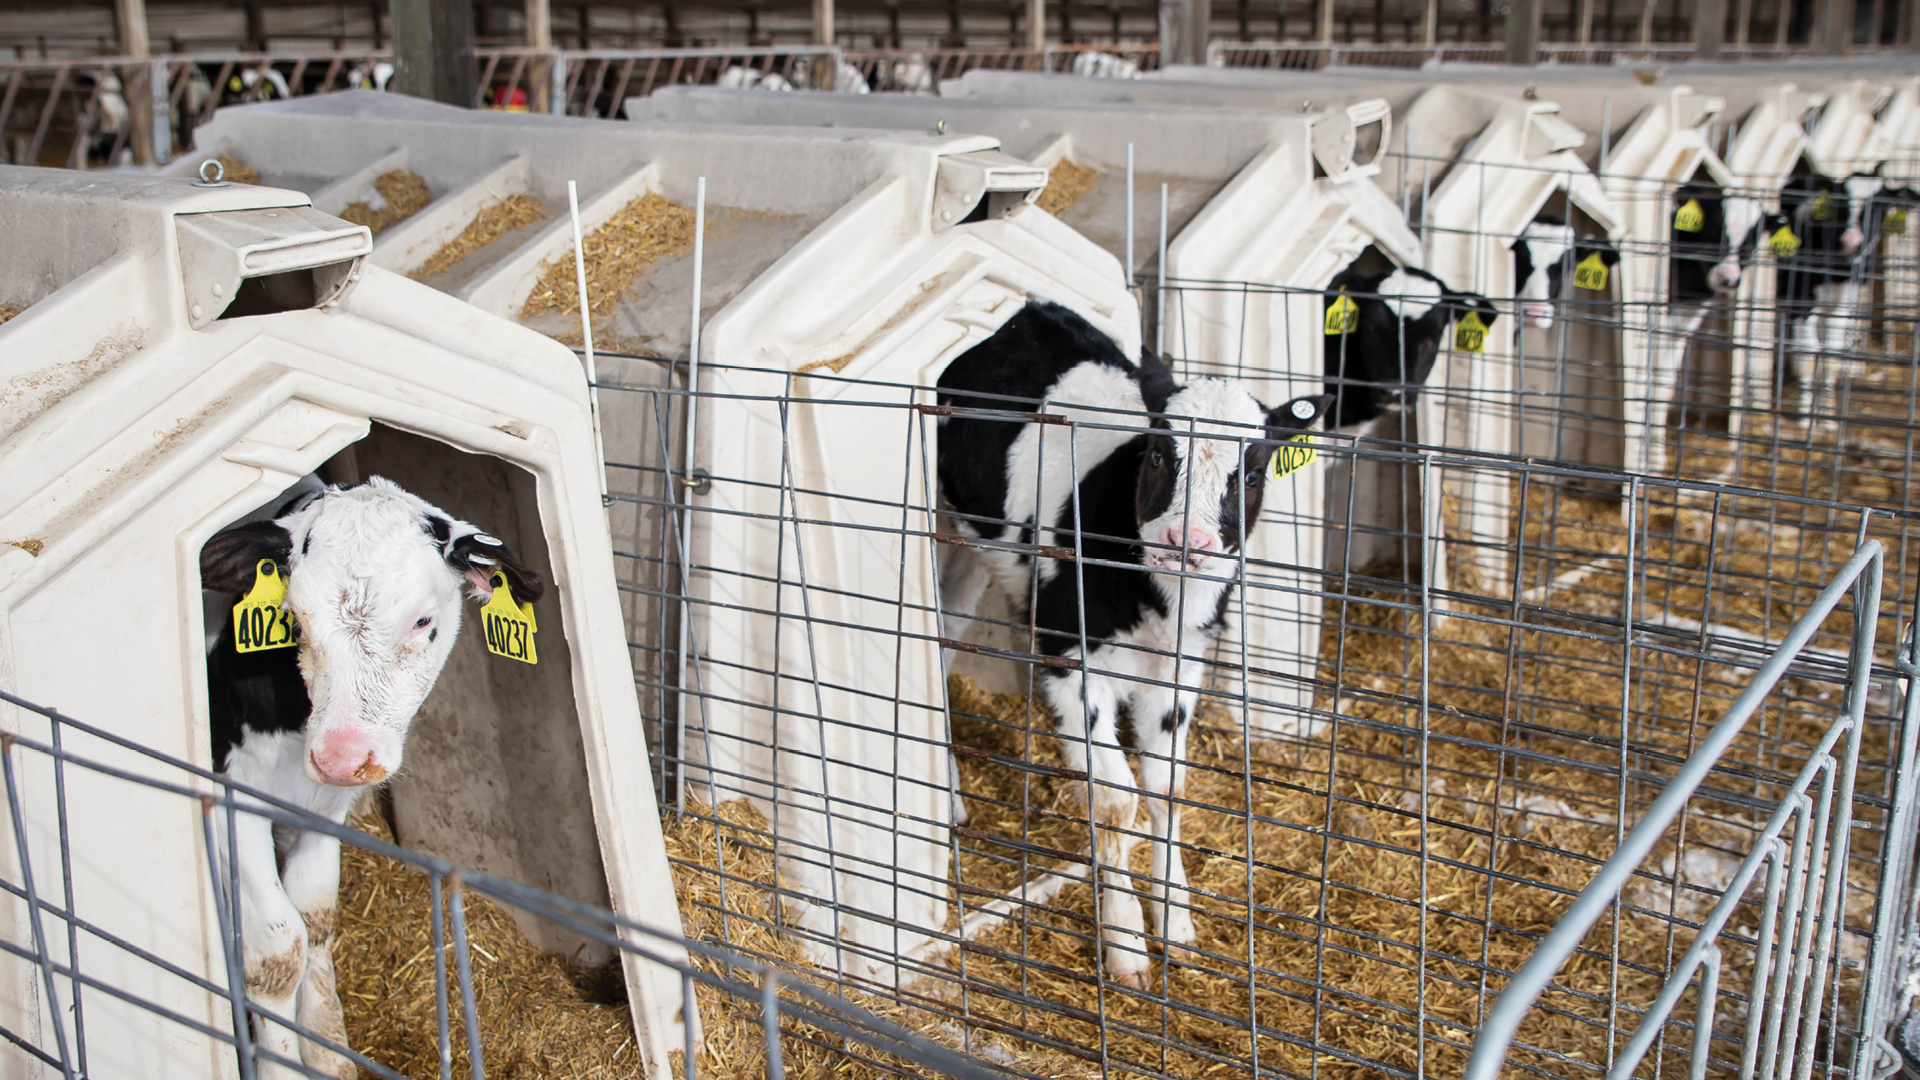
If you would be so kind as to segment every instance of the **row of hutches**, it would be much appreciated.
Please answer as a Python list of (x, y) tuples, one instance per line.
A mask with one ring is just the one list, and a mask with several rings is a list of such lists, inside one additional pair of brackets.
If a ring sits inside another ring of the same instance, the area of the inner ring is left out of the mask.
[[(469, 634), (423, 712), (391, 800), (400, 842), (670, 928), (680, 925), (661, 839), (660, 812), (678, 798), (753, 798), (794, 850), (837, 854), (787, 861), (788, 885), (818, 901), (790, 912), (814, 960), (885, 985), (947, 941), (948, 759), (942, 710), (943, 682), (930, 521), (902, 519), (932, 497), (905, 418), (945, 366), (1036, 296), (1066, 304), (1131, 352), (1158, 339), (1179, 363), (1247, 378), (1266, 402), (1315, 391), (1322, 381), (1323, 289), (1347, 266), (1417, 266), (1511, 308), (1514, 237), (1543, 212), (1610, 239), (1625, 254), (1596, 301), (1618, 315), (1487, 335), (1483, 352), (1446, 350), (1409, 422), (1413, 441), (1474, 453), (1559, 458), (1607, 469), (1660, 470), (1687, 339), (1662, 331), (1673, 181), (1775, 194), (1795, 172), (1920, 174), (1920, 79), (1868, 70), (1723, 68), (1649, 86), (1613, 70), (1273, 74), (1177, 68), (1159, 79), (1119, 82), (975, 71), (932, 98), (674, 90), (628, 102), (626, 122), (476, 112), (361, 91), (221, 111), (163, 177), (15, 169), (0, 175), (0, 304), (19, 311), (0, 326), (0, 685), (183, 760), (208, 761), (197, 554), (205, 539), (312, 473), (337, 482), (381, 474), (506, 538), (551, 579), (536, 667), (493, 664)], [(1358, 480), (1331, 468), (1271, 492), (1249, 559), (1283, 580), (1248, 626), (1255, 727), (1274, 738), (1302, 738), (1320, 647), (1319, 567), (1377, 562), (1426, 520), (1435, 562), (1508, 530), (1505, 477), (1460, 495), (1457, 518), (1405, 498), (1408, 466), (1367, 460)], [(65, 827), (89, 855), (72, 868), (78, 913), (191, 973), (222, 970), (194, 813), (70, 791), (64, 822), (51, 813), (51, 773), (28, 772), (26, 813), (38, 853)], [(580, 319), (548, 294), (571, 277), (570, 182), (585, 234), (638, 218), (686, 222), (704, 184), (703, 266), (683, 246), (619, 272), (595, 305), (597, 393), (567, 341)], [(102, 1000), (87, 1013), (96, 1073), (205, 1075), (219, 1044), (133, 1007)], [(658, 1068), (681, 1041), (679, 980), (627, 958), (638, 1045)], [(131, 955), (97, 974), (215, 1029), (224, 1004)], [(0, 998), (0, 1024), (19, 1032), (48, 1026), (32, 964), (13, 963)], [(375, 234), (339, 215), (386, 201), (399, 171), (423, 180), (430, 199)], [(260, 185), (188, 181), (214, 156), (258, 170)], [(522, 927), (541, 948), (593, 960), (582, 941), (532, 920)], [(841, 404), (894, 406), (899, 422), (835, 422)], [(988, 686), (1012, 683), (1006, 661), (961, 659)], [(687, 352), (697, 333), (700, 397), (686, 423)], [(146, 765), (101, 742), (71, 749), (138, 772)], [(1035, 208), (1050, 175), (1076, 177), (1074, 195)], [(1747, 274), (1741, 302), (1763, 304), (1772, 275)], [(807, 681), (805, 708), (779, 703)]]

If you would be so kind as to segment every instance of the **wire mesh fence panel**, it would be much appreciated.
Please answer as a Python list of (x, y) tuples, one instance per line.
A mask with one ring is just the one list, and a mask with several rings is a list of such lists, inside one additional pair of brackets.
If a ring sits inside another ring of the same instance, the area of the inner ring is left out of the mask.
[[(815, 1075), (857, 1064), (875, 1074), (988, 1077), (991, 1071), (853, 1004), (726, 948), (687, 942), (606, 910), (397, 846), (375, 810), (345, 827), (193, 765), (152, 752), (118, 734), (2, 693), (8, 732), (0, 740), (11, 835), (4, 878), (9, 994), (0, 1031), (15, 1052), (62, 1076), (127, 1070), (141, 1074), (339, 1076), (339, 1063), (378, 1077), (483, 1076), (490, 1064), (511, 1074), (555, 1058), (628, 1073), (641, 1067), (625, 1007), (603, 1008), (595, 1019), (627, 1028), (627, 1037), (607, 1060), (581, 1062), (577, 1044), (587, 1033), (579, 1005), (540, 1016), (553, 1042), (516, 1027), (516, 998), (539, 992), (538, 982), (571, 979), (562, 958), (542, 957), (511, 929), (515, 917), (549, 921), (634, 959), (666, 966), (701, 1008), (673, 1062), (679, 1075)], [(265, 1009), (255, 996), (265, 974), (242, 924), (236, 835), (256, 820), (290, 837), (319, 834), (343, 844), (347, 900), (365, 902), (363, 913), (343, 902), (337, 921), (308, 940), (345, 993), (345, 1029)], [(205, 905), (207, 937), (199, 942), (166, 936), (167, 919), (102, 922), (99, 910), (121, 910), (102, 891), (129, 887), (95, 862), (86, 839), (99, 820), (88, 804), (190, 825), (193, 844), (172, 854), (197, 866), (208, 890), (199, 895), (147, 897), (154, 910)], [(297, 1057), (274, 1052), (265, 1035), (278, 1028), (298, 1036)], [(690, 949), (691, 963), (673, 959), (680, 948)]]
[[(616, 540), (635, 601), (678, 612), (632, 628), (636, 663), (658, 732), (669, 839), (691, 925), (867, 1002), (910, 1027), (1023, 1075), (1419, 1075), (1459, 1072), (1502, 990), (1804, 616), (1805, 648), (1712, 762), (1692, 808), (1638, 857), (1598, 939), (1589, 937), (1525, 1028), (1514, 1060), (1536, 1075), (1585, 1076), (1624, 1048), (1802, 772), (1828, 757), (1836, 729), (1859, 745), (1857, 764), (1827, 771), (1851, 817), (1827, 878), (1838, 890), (1818, 1007), (1801, 1011), (1821, 1070), (1846, 1070), (1858, 1042), (1864, 966), (1896, 942), (1876, 899), (1903, 890), (1909, 826), (1889, 820), (1901, 767), (1902, 682), (1891, 657), (1898, 593), (1856, 618), (1818, 605), (1867, 537), (1900, 552), (1907, 517), (1804, 495), (1478, 455), (1370, 436), (1308, 435), (1079, 406), (1071, 398), (958, 401), (952, 387), (704, 366), (693, 390), (682, 366), (659, 360), (657, 382), (601, 386), (605, 416), (648, 416), (660, 431), (606, 445), (626, 512), (667, 520), (647, 545)], [(1143, 461), (1157, 438), (1181, 461), (1261, 462), (1264, 494), (1239, 543), (1151, 563), (1130, 465), (1100, 454), (1119, 444)], [(1062, 484), (1067, 518), (973, 515), (953, 502), (956, 447), (977, 448), (982, 429), (1034, 450), (1035, 487)], [(1218, 621), (1153, 641), (1099, 618), (1148, 586), (1177, 612), (1187, 590), (1218, 605)], [(1737, 1016), (1754, 968), (1752, 950), (1723, 949), (1720, 1015)], [(1501, 491), (1499, 538), (1461, 532), (1462, 492)], [(1042, 468), (1048, 446), (1124, 475), (1108, 487)], [(1326, 546), (1370, 535), (1380, 557), (1335, 563)], [(695, 453), (673, 440), (690, 405), (698, 417)], [(1172, 377), (1189, 387), (1217, 369), (1175, 363)], [(1857, 628), (1876, 638), (1848, 666)], [(1853, 736), (1833, 722), (1857, 703)]]

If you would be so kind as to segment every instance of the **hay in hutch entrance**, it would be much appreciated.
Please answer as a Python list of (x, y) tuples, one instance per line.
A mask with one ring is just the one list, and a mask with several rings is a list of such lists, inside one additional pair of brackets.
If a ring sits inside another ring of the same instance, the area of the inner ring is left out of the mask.
[(370, 198), (349, 203), (339, 215), (349, 222), (367, 226), (374, 235), (378, 235), (386, 229), (413, 216), (430, 203), (433, 197), (427, 182), (416, 173), (402, 169), (384, 173), (375, 178), (373, 187), (378, 199), (378, 205)]
[(544, 205), (529, 195), (515, 193), (480, 208), (466, 227), (410, 274), (415, 280), (425, 280), (446, 271), (476, 252), (507, 235), (545, 220), (550, 215)]
[[(681, 255), (692, 247), (694, 232), (693, 210), (675, 203), (654, 191), (634, 200), (582, 240), (582, 250), (587, 268), (588, 305), (596, 322), (610, 316), (633, 282), (657, 262)], [(518, 317), (529, 321), (544, 314), (575, 315), (580, 311), (574, 259), (571, 253), (544, 266)]]
[(245, 162), (226, 153), (222, 152), (214, 155), (223, 170), (222, 179), (233, 183), (259, 185), (262, 177), (257, 169)]
[(1093, 187), (1098, 178), (1098, 170), (1079, 165), (1063, 157), (1049, 171), (1047, 184), (1036, 203), (1039, 208), (1057, 217), (1063, 215), (1067, 210)]

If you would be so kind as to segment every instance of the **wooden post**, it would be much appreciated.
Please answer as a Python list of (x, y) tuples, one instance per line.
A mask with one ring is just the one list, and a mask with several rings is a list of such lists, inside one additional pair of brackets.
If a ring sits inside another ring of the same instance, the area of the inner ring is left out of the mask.
[[(813, 40), (816, 45), (831, 45), (835, 43), (835, 11), (834, 0), (813, 0), (812, 6), (813, 22)], [(833, 68), (831, 59), (824, 61), (829, 71)]]
[(1158, 7), (1162, 65), (1205, 64), (1210, 28), (1209, 14), (1210, 0), (1161, 0)]
[(1315, 40), (1324, 45), (1330, 45), (1333, 40), (1334, 16), (1334, 5), (1333, 0), (1317, 0)]
[(1646, 48), (1651, 45), (1654, 20), (1657, 0), (1644, 0), (1639, 29), (1639, 43), (1642, 48)]
[(525, 0), (526, 34), (526, 44), (528, 48), (546, 50), (552, 49), (552, 34), (550, 5), (549, 0)]
[(1423, 43), (1429, 50), (1437, 45), (1438, 32), (1437, 25), (1439, 12), (1438, 7), (1438, 0), (1427, 0), (1425, 7), (1423, 34)]
[(1826, 17), (1820, 20), (1820, 51), (1829, 56), (1846, 56), (1853, 51), (1853, 0), (1826, 0)]
[(1543, 0), (1509, 0), (1506, 22), (1506, 62), (1510, 64), (1531, 66), (1537, 63)]
[(1844, 56), (1852, 52), (1855, 11), (1854, 0), (1824, 0), (1824, 18), (1819, 32), (1821, 37), (1821, 53), (1832, 56)]
[(468, 108), (474, 106), (477, 72), (474, 58), (472, 6), (469, 0), (392, 0), (392, 32), (395, 69), (393, 85), (398, 92)]
[(152, 80), (151, 50), (145, 4), (145, 0), (115, 0), (115, 15), (122, 54), (141, 61), (128, 67), (122, 80), (123, 96), (129, 108), (128, 124), (132, 125), (128, 141), (137, 165), (155, 164), (155, 96)]
[[(525, 0), (526, 45), (529, 49), (552, 51), (552, 26), (550, 0)], [(530, 111), (545, 114), (551, 111), (551, 83), (550, 62), (544, 58), (533, 58), (527, 67), (527, 97)]]
[(1753, 0), (1739, 0), (1736, 15), (1734, 44), (1739, 47), (1743, 47), (1749, 44), (1753, 11)]
[(1038, 54), (1044, 50), (1046, 37), (1045, 14), (1045, 0), (1027, 0), (1026, 23), (1026, 47), (1031, 53)]
[(1581, 45), (1590, 45), (1592, 40), (1593, 0), (1578, 0), (1577, 27), (1577, 43)]
[(1793, 4), (1792, 0), (1776, 0), (1775, 46), (1783, 47), (1787, 44), (1790, 25), (1792, 20), (1792, 12)]
[(1716, 60), (1720, 57), (1725, 39), (1725, 25), (1728, 7), (1727, 0), (1696, 0), (1693, 35), (1697, 58), (1703, 60)]

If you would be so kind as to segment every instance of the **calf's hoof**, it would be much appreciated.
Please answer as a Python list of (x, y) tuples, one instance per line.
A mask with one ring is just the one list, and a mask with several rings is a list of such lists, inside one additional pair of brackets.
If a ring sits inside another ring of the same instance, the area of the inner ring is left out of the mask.
[(1198, 938), (1190, 911), (1184, 907), (1168, 904), (1163, 907), (1164, 921), (1161, 931), (1169, 952), (1176, 946), (1193, 944)]
[(357, 1080), (358, 1068), (351, 1060), (316, 1043), (303, 1039), (301, 1043), (301, 1060), (309, 1069), (335, 1080)]

